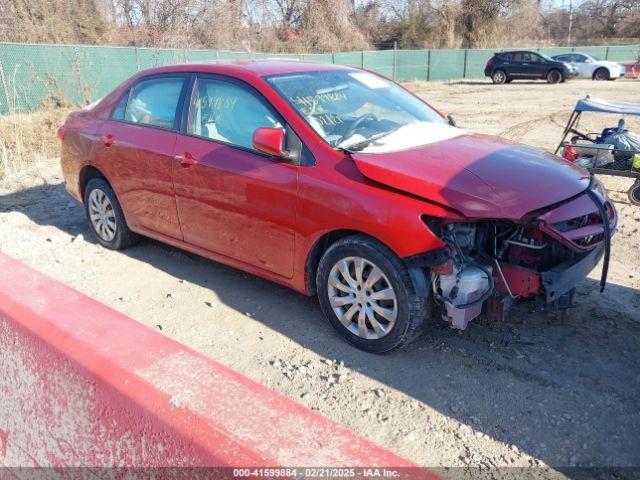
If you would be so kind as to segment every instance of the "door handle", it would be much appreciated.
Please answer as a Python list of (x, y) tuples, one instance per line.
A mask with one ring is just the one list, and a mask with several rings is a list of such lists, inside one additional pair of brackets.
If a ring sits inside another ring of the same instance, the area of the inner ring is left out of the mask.
[(112, 134), (106, 134), (101, 137), (105, 146), (108, 147), (112, 146), (115, 142), (115, 139)]
[(183, 154), (176, 155), (175, 154), (174, 159), (179, 162), (184, 168), (195, 165), (199, 162), (194, 158), (190, 152), (184, 152)]

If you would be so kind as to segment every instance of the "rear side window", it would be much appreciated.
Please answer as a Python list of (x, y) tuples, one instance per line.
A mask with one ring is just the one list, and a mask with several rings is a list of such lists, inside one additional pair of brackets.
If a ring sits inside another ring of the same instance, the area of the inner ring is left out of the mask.
[(500, 55), (500, 57), (502, 60), (509, 61), (513, 61), (514, 59), (514, 53), (512, 52), (508, 52), (510, 53), (505, 53)]
[(174, 122), (182, 88), (185, 81), (184, 77), (160, 77), (139, 81), (132, 89), (124, 117), (125, 121), (169, 129), (174, 129)]

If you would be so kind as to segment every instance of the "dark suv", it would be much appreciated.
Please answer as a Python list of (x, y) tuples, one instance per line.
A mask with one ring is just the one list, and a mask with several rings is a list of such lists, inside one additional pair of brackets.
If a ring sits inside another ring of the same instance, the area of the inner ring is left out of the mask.
[(558, 83), (577, 75), (576, 69), (569, 64), (554, 60), (538, 52), (528, 51), (512, 51), (508, 52), (497, 53), (487, 62), (484, 73), (496, 84), (510, 83), (513, 79), (546, 79), (548, 83)]

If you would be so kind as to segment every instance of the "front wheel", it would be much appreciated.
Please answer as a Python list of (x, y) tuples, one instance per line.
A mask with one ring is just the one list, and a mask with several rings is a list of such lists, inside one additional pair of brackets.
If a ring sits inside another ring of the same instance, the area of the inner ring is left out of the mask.
[(348, 341), (358, 348), (374, 353), (383, 353), (410, 343), (422, 331), (431, 299), (418, 296), (407, 267), (389, 248), (369, 237), (355, 235), (341, 239), (329, 247), (320, 261), (316, 277), (317, 287), (320, 304), (325, 315), (337, 331)]
[(558, 70), (552, 70), (550, 71), (549, 71), (546, 77), (548, 83), (551, 84), (559, 83), (563, 81), (564, 81), (564, 77), (562, 73)]
[(605, 68), (598, 68), (594, 73), (593, 78), (594, 80), (599, 81), (604, 81), (609, 80), (610, 76), (609, 71)]

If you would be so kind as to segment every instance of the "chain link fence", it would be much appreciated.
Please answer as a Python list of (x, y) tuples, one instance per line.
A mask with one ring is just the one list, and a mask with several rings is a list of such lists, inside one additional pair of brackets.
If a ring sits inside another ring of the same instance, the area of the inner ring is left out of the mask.
[[(0, 114), (30, 111), (49, 106), (83, 105), (100, 98), (137, 71), (157, 66), (175, 63), (231, 59), (272, 58), (286, 58), (354, 66), (372, 70), (399, 81), (422, 80), (449, 80), (471, 78), (482, 78), (486, 61), (498, 50), (488, 49), (389, 50), (349, 52), (321, 54), (275, 54), (238, 52), (211, 50), (189, 50), (99, 46), (86, 46), (0, 43), (0, 79), (2, 83), (0, 94)], [(640, 45), (621, 46), (596, 46), (543, 48), (534, 50), (550, 55), (578, 51), (614, 61), (632, 62), (640, 59)]]

